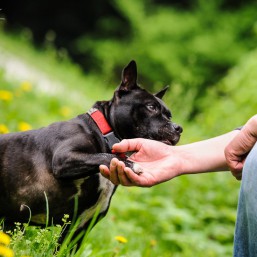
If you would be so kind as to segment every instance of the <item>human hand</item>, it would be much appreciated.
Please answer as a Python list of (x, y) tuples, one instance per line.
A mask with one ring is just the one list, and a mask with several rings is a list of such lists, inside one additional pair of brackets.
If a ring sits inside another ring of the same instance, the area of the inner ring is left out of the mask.
[(231, 141), (225, 149), (225, 155), (228, 167), (229, 167), (233, 175), (237, 180), (241, 180), (242, 176), (242, 171), (245, 161), (246, 158), (248, 154), (253, 147), (257, 140), (257, 115), (256, 115), (251, 118), (248, 121), (237, 136)]
[[(170, 179), (178, 175), (176, 171), (176, 161), (172, 162), (172, 147), (160, 142), (146, 139), (126, 139), (115, 145), (113, 147), (114, 152), (120, 153), (124, 153), (130, 151), (134, 152), (129, 158), (130, 161), (134, 162), (134, 170), (138, 173), (142, 173), (138, 175), (129, 168), (125, 166), (124, 162), (120, 161), (116, 158), (112, 159), (109, 167), (102, 165), (99, 167), (101, 174), (105, 177), (109, 179), (116, 185), (121, 184), (127, 186), (133, 186), (150, 187), (157, 184)], [(174, 169), (171, 170), (171, 165), (173, 164)], [(174, 158), (175, 161), (179, 159)]]

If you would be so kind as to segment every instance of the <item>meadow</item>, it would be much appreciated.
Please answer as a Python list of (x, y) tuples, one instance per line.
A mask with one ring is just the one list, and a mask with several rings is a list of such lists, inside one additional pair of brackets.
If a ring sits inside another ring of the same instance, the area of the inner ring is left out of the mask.
[[(173, 120), (183, 126), (184, 130), (180, 144), (189, 143), (225, 133), (243, 124), (252, 115), (256, 113), (257, 52), (256, 48), (257, 36), (256, 10), (253, 3), (245, 4), (240, 8), (228, 9), (220, 7), (224, 1), (203, 2), (197, 1), (197, 7), (189, 10), (179, 10), (165, 6), (150, 6), (148, 1), (133, 1), (116, 0), (114, 5), (126, 19), (129, 28), (121, 39), (119, 33), (115, 36), (110, 32), (116, 28), (104, 20), (100, 20), (99, 25), (104, 33), (97, 35), (83, 35), (73, 43), (81, 54), (85, 54), (85, 61), (88, 65), (92, 63), (93, 69), (84, 70), (72, 61), (64, 49), (56, 49), (53, 42), (47, 38), (44, 47), (36, 47), (32, 43), (30, 30), (23, 29), (21, 33), (7, 33), (0, 29), (0, 134), (38, 128), (60, 120), (66, 120), (87, 111), (96, 100), (110, 100), (113, 91), (120, 82), (121, 69), (133, 58), (138, 62), (139, 83), (154, 92), (169, 84), (170, 88), (164, 100), (173, 111)], [(55, 252), (58, 236), (69, 221), (69, 217), (64, 217), (63, 224), (42, 228), (17, 223), (16, 228), (10, 235), (9, 248), (15, 256), (56, 257), (69, 256), (84, 257), (93, 256), (122, 257), (227, 257), (232, 256), (234, 227), (240, 182), (235, 180), (229, 172), (216, 172), (207, 174), (182, 176), (151, 188), (119, 187), (114, 196), (107, 216), (96, 225), (90, 233), (86, 233), (84, 242), (79, 252), (67, 254), (66, 250), (72, 245), (67, 239), (66, 244)]]
[[(183, 176), (151, 188), (131, 188), (119, 187), (113, 198), (109, 213), (87, 236), (81, 251), (71, 256), (124, 256), (141, 257), (160, 256), (189, 257), (196, 256), (200, 257), (231, 256), (238, 193), (240, 183), (233, 178), (229, 172), (208, 174)], [(1, 33), (0, 49), (2, 56), (6, 58), (5, 63), (12, 61), (14, 65), (23, 65), (23, 77), (19, 75), (13, 67), (11, 77), (7, 66), (2, 65), (0, 69), (0, 133), (20, 131), (41, 127), (58, 120), (66, 120), (80, 113), (87, 111), (96, 100), (110, 98), (115, 87), (101, 90), (101, 83), (107, 83), (99, 78), (83, 74), (77, 66), (72, 64), (68, 59), (60, 61), (56, 59), (54, 50), (41, 51), (34, 49), (26, 40)], [(69, 256), (60, 252), (54, 252), (57, 242), (57, 236), (68, 221), (64, 219), (64, 224), (42, 229), (26, 224), (24, 229), (18, 222), (16, 230), (11, 234), (11, 241), (10, 248), (14, 250), (15, 256)], [(183, 125), (185, 129), (182, 142), (190, 142), (196, 139), (203, 139), (210, 135), (202, 133), (199, 127), (197, 134), (195, 125), (184, 121)], [(119, 83), (120, 73), (116, 75), (117, 86)], [(205, 117), (201, 116), (197, 119), (208, 119), (208, 112)], [(26, 67), (32, 72), (25, 74)]]
[[(167, 83), (171, 87), (163, 99), (173, 112), (173, 120), (185, 128), (179, 145), (189, 143), (225, 133), (243, 124), (256, 112), (257, 51), (256, 47), (257, 39), (256, 5), (255, 1), (212, 1), (189, 1), (192, 6), (175, 8), (167, 4), (158, 4), (148, 0), (136, 1), (115, 0), (111, 4), (126, 22), (118, 24), (117, 20), (98, 16), (96, 32), (81, 31), (80, 38), (70, 39), (70, 44), (80, 55), (82, 65), (75, 63), (65, 48), (56, 48), (54, 32), (49, 31), (41, 45), (34, 45), (31, 31), (26, 27), (8, 34), (4, 29), (4, 19), (0, 18), (0, 133), (23, 131), (42, 127), (56, 121), (69, 119), (88, 110), (96, 100), (109, 100), (120, 81), (121, 70), (132, 58), (138, 62), (139, 83), (152, 92), (160, 90)], [(7, 233), (11, 238), (6, 239), (6, 234), (0, 233), (0, 255), (6, 256), (29, 257), (67, 256), (86, 257), (104, 256), (111, 257), (232, 257), (234, 226), (235, 228), (237, 201), (240, 185), (229, 172), (216, 172), (208, 174), (182, 176), (151, 188), (119, 187), (114, 196), (107, 216), (96, 225), (90, 233), (86, 233), (83, 244), (77, 253), (65, 251), (73, 246), (68, 237), (66, 243), (57, 251), (57, 238), (70, 220), (64, 215), (63, 224), (43, 228), (17, 223), (14, 231)], [(2, 253), (3, 244), (7, 246)], [(67, 25), (65, 19), (63, 26)]]

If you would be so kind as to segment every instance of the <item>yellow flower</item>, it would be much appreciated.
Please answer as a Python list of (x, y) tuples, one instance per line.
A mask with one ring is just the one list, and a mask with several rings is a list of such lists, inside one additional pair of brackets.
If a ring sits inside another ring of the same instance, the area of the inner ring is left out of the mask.
[(2, 245), (0, 245), (0, 255), (4, 257), (13, 257), (14, 255), (14, 254), (13, 250), (10, 249)]
[(12, 92), (5, 90), (0, 90), (0, 100), (7, 101), (11, 101), (13, 99), (13, 95)]
[(118, 242), (123, 243), (127, 243), (128, 241), (125, 237), (121, 236), (116, 236), (115, 238)]
[(10, 244), (10, 240), (11, 240), (9, 235), (5, 234), (4, 232), (0, 231), (0, 243), (4, 245), (9, 245)]
[(32, 89), (32, 84), (28, 81), (23, 81), (20, 86), (21, 90), (26, 92), (30, 92)]
[(150, 241), (150, 244), (153, 248), (157, 243), (157, 241), (153, 239)]
[(10, 243), (11, 240), (9, 235), (5, 234), (4, 232), (0, 231), (0, 255), (6, 257), (12, 257), (14, 256), (14, 252), (10, 249), (7, 247)]
[(4, 134), (9, 133), (9, 130), (7, 126), (3, 124), (0, 124), (0, 134)]
[(24, 131), (31, 130), (32, 129), (31, 125), (25, 122), (20, 122), (18, 125), (19, 132), (20, 131)]
[(61, 108), (60, 111), (61, 115), (64, 117), (68, 117), (71, 113), (71, 109), (69, 107), (65, 107), (65, 106)]

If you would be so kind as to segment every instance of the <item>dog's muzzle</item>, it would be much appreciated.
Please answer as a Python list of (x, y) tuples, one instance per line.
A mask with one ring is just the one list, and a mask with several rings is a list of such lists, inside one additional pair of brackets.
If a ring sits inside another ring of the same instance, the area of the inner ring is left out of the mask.
[(176, 145), (178, 142), (180, 138), (181, 133), (183, 132), (183, 128), (180, 126), (174, 123), (167, 123), (159, 129), (160, 141), (169, 145)]

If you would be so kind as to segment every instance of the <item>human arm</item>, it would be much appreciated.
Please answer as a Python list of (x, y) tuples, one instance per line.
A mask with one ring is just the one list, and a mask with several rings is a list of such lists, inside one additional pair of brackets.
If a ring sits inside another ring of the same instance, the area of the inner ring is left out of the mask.
[(116, 185), (120, 184), (128, 186), (135, 186), (149, 187), (171, 179), (184, 174), (191, 174), (216, 171), (223, 171), (228, 169), (224, 153), (224, 150), (227, 145), (240, 131), (233, 131), (226, 134), (210, 139), (190, 144), (178, 146), (169, 146), (159, 142), (145, 139), (133, 139), (125, 140), (113, 146), (113, 150), (116, 152), (122, 152), (135, 151), (135, 153), (130, 156), (129, 160), (135, 162), (135, 170), (143, 173), (139, 175), (135, 174), (132, 170), (125, 166), (123, 162), (121, 162), (116, 159), (111, 160), (110, 167), (102, 165), (100, 167), (100, 171), (102, 175), (109, 179)]
[(242, 175), (242, 171), (243, 167), (246, 157), (250, 151), (253, 147), (257, 140), (257, 114), (249, 119), (241, 130), (228, 145), (225, 149), (225, 155), (227, 162), (229, 168), (234, 176), (239, 180), (241, 179)]

